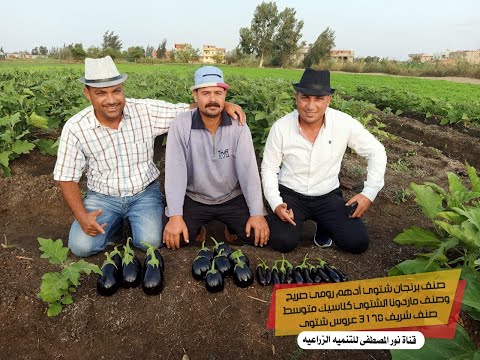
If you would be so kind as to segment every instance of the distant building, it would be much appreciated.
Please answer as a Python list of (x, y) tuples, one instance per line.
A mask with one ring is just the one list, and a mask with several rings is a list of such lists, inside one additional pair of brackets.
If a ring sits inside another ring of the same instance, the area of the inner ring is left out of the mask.
[[(330, 52), (330, 58), (337, 62), (341, 62), (352, 63), (354, 62), (354, 50), (340, 50), (332, 49)], [(298, 48), (297, 52), (292, 58), (292, 62), (295, 64), (302, 64), (304, 60), (312, 45), (311, 44), (307, 46), (302, 46)]]
[(224, 48), (219, 48), (214, 45), (203, 45), (203, 52), (202, 63), (207, 64), (225, 63), (226, 61), (225, 62), (226, 49)]
[(480, 50), (462, 50), (460, 51), (453, 51), (449, 53), (449, 58), (455, 60), (462, 60), (475, 64), (480, 64)]
[(353, 63), (354, 61), (354, 51), (352, 50), (331, 50), (330, 53), (330, 58), (336, 61), (336, 62), (347, 63)]
[(410, 61), (418, 61), (422, 63), (425, 63), (433, 60), (433, 55), (424, 53), (420, 53), (418, 54), (409, 54)]
[(292, 57), (292, 63), (295, 64), (302, 64), (305, 58), (311, 47), (311, 45), (307, 46), (300, 46), (297, 51)]
[(46, 56), (42, 55), (32, 55), (26, 52), (21, 52), (17, 53), (9, 53), (5, 54), (6, 59), (31, 59), (46, 58)]
[(183, 43), (177, 44), (175, 42), (174, 47), (174, 51), (182, 50), (186, 49), (184, 48), (192, 47), (191, 44), (187, 43)]
[(448, 50), (444, 52), (436, 53), (433, 55), (423, 53), (415, 54), (410, 54), (408, 55), (411, 61), (419, 61), (423, 63), (434, 61), (440, 61), (443, 63), (454, 63), (460, 60), (466, 61), (473, 64), (480, 64), (480, 50), (471, 50), (449, 51)]

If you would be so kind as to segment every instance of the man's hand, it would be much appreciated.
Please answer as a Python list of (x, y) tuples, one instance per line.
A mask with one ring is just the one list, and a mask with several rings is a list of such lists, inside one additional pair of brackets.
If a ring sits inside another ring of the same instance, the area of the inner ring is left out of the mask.
[(246, 236), (249, 237), (252, 229), (254, 230), (255, 237), (254, 240), (254, 245), (257, 246), (263, 247), (268, 241), (270, 233), (268, 225), (264, 217), (265, 216), (251, 216), (248, 220), (245, 228)]
[(242, 125), (246, 123), (246, 114), (245, 114), (240, 106), (229, 102), (225, 102), (224, 109), (226, 112), (231, 118), (239, 121), (240, 125)]
[(180, 235), (183, 234), (184, 242), (189, 243), (188, 233), (188, 229), (184, 220), (182, 216), (178, 215), (170, 217), (168, 222), (165, 227), (163, 234), (163, 243), (165, 243), (167, 248), (172, 249), (176, 249), (180, 248)]
[(275, 213), (281, 220), (285, 222), (289, 222), (296, 227), (296, 223), (294, 221), (294, 214), (292, 209), (288, 209), (286, 203), (281, 203), (283, 204), (278, 205), (276, 209), (275, 208)]
[(90, 212), (86, 212), (78, 217), (77, 219), (83, 231), (88, 235), (93, 237), (98, 235), (100, 233), (105, 234), (104, 228), (108, 225), (104, 222), (101, 226), (97, 223), (96, 218), (101, 215), (103, 211), (100, 209), (98, 209)]
[(354, 196), (346, 203), (346, 207), (350, 205), (356, 201), (358, 205), (355, 211), (351, 216), (351, 218), (360, 218), (370, 207), (373, 204), (372, 201), (362, 194), (358, 194)]

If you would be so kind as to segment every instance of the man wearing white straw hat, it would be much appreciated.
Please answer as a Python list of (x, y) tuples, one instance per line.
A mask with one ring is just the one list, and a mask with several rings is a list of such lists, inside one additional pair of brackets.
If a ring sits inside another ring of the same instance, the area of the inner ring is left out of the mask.
[[(157, 179), (159, 172), (154, 163), (153, 154), (155, 137), (168, 131), (171, 121), (178, 114), (191, 109), (189, 104), (172, 104), (164, 101), (147, 99), (125, 99), (123, 83), (128, 75), (119, 73), (110, 56), (98, 59), (85, 58), (85, 76), (79, 79), (85, 86), (83, 92), (92, 105), (81, 111), (66, 122), (63, 128), (53, 178), (59, 182), (65, 200), (75, 216), (75, 220), (70, 230), (68, 246), (75, 255), (85, 257), (103, 251), (107, 245), (122, 229), (123, 220), (129, 219), (134, 245), (143, 249), (142, 240), (158, 248), (162, 241), (162, 222), (163, 206), (161, 193)], [(83, 199), (78, 183), (86, 167), (88, 195)], [(240, 107), (233, 104), (227, 104), (227, 111), (235, 118), (237, 113), (244, 117)]]

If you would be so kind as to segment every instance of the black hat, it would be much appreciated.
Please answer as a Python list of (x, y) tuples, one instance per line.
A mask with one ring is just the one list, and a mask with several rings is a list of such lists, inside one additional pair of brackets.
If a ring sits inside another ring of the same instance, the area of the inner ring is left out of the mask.
[(330, 72), (327, 70), (315, 70), (310, 68), (306, 68), (304, 72), (299, 83), (292, 84), (296, 91), (302, 93), (306, 95), (310, 95), (321, 96), (332, 95), (336, 90), (330, 87)]

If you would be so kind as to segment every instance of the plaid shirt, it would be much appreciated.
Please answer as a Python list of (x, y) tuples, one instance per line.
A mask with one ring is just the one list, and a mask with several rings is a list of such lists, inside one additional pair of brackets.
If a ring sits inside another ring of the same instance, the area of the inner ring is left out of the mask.
[(58, 181), (79, 181), (86, 166), (87, 168), (87, 185), (89, 189), (102, 194), (113, 196), (131, 196), (145, 189), (160, 173), (153, 161), (154, 141), (157, 136), (167, 132), (171, 122), (178, 114), (189, 110), (189, 104), (172, 104), (159, 100), (146, 100), (126, 99), (126, 103), (118, 129), (112, 129), (101, 125), (94, 115), (93, 106), (88, 107), (74, 116), (66, 122), (62, 132), (54, 174), (54, 179)]

